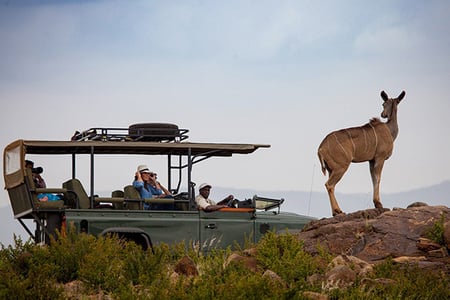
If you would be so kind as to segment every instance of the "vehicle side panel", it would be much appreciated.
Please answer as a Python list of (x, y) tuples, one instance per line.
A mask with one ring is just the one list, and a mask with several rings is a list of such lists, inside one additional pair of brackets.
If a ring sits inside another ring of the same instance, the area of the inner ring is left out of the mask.
[(91, 210), (93, 209), (77, 210), (72, 210), (66, 210), (66, 218), (67, 224), (74, 223), (78, 231), (83, 231), (87, 223), (87, 232), (98, 236), (108, 229), (117, 227), (132, 228), (140, 229), (147, 233), (153, 244), (165, 243), (172, 244), (181, 242), (190, 243), (198, 242), (199, 230), (199, 213), (195, 211), (179, 211), (175, 212), (165, 211), (137, 211), (115, 210)]

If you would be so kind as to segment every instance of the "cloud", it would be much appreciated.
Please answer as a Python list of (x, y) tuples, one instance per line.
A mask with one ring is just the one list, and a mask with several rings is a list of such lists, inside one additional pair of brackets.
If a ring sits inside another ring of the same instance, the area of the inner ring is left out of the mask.
[[(47, 1), (44, 5), (0, 6), (0, 97), (5, 100), (1, 123), (5, 129), (21, 119), (24, 126), (16, 126), (2, 135), (3, 145), (17, 138), (66, 139), (75, 131), (97, 126), (125, 126), (138, 122), (171, 122), (190, 129), (192, 140), (227, 142), (259, 142), (272, 144), (272, 148), (260, 151), (250, 158), (243, 172), (236, 172), (227, 161), (204, 171), (205, 176), (214, 173), (218, 182), (231, 186), (237, 181), (256, 187), (266, 187), (272, 184), (272, 178), (255, 178), (253, 170), (267, 170), (276, 175), (276, 181), (291, 189), (310, 188), (318, 143), (328, 132), (341, 128), (361, 125), (381, 112), (380, 90), (384, 89), (394, 97), (406, 88), (407, 96), (400, 110), (400, 133), (392, 159), (386, 163), (386, 172), (383, 176), (383, 188), (393, 191), (448, 178), (440, 167), (449, 145), (440, 146), (445, 130), (445, 115), (448, 111), (449, 28), (448, 5), (446, 1), (429, 1), (423, 4), (409, 1), (346, 2), (322, 1), (132, 1), (71, 1), (66, 6)], [(352, 169), (339, 187), (339, 191), (371, 191), (368, 169), (365, 164)], [(28, 117), (23, 119), (23, 106), (42, 118), (37, 122)], [(417, 153), (427, 153), (433, 149), (435, 154), (422, 157), (419, 164), (411, 164)], [(325, 178), (316, 169), (317, 190), (322, 190)], [(433, 174), (424, 178), (404, 178), (404, 173)], [(427, 134), (426, 150), (418, 136)], [(47, 115), (53, 108), (58, 112), (51, 116)]]

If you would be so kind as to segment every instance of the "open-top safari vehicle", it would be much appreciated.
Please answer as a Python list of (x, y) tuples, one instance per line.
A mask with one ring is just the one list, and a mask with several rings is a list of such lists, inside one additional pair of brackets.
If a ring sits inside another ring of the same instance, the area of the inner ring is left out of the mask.
[[(181, 129), (172, 124), (145, 123), (132, 125), (128, 128), (92, 128), (82, 132), (78, 132), (68, 141), (17, 140), (9, 144), (4, 150), (4, 178), (14, 216), (20, 223), (36, 243), (46, 242), (67, 224), (74, 224), (77, 231), (98, 235), (116, 234), (121, 238), (132, 240), (146, 248), (152, 247), (152, 243), (169, 243), (179, 242), (192, 243), (203, 251), (216, 247), (225, 247), (237, 243), (243, 246), (245, 242), (257, 242), (267, 231), (299, 230), (314, 218), (279, 211), (284, 199), (274, 199), (255, 196), (214, 212), (206, 212), (198, 209), (195, 203), (195, 184), (192, 180), (192, 170), (196, 164), (213, 157), (228, 157), (237, 154), (249, 154), (260, 148), (266, 148), (270, 145), (256, 144), (244, 144), (200, 143), (188, 142), (187, 129)], [(168, 181), (165, 185), (176, 195), (170, 198), (142, 199), (132, 185), (124, 185), (123, 189), (110, 191), (112, 197), (99, 197), (95, 195), (96, 175), (99, 171), (95, 160), (102, 156), (116, 156), (123, 157), (130, 155), (167, 157)], [(31, 169), (25, 166), (25, 160), (40, 155), (52, 158), (65, 156), (68, 163), (59, 167), (71, 172), (71, 176), (62, 181), (58, 187), (37, 188), (33, 181)], [(143, 210), (144, 203), (157, 203), (173, 203), (174, 210)], [(83, 186), (77, 173), (80, 168), (89, 170), (89, 185)], [(43, 202), (38, 200), (40, 194), (57, 194), (61, 200)], [(34, 231), (29, 228), (30, 224), (35, 224)], [(84, 162), (85, 166), (78, 166)]]

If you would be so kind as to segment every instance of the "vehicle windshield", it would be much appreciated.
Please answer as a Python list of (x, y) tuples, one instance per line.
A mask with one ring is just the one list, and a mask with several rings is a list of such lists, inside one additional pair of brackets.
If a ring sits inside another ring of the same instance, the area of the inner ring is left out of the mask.
[(284, 199), (276, 199), (261, 197), (259, 197), (255, 195), (253, 198), (254, 204), (256, 209), (261, 210), (266, 210), (266, 211), (274, 208), (278, 208), (279, 211), (281, 205), (284, 201)]

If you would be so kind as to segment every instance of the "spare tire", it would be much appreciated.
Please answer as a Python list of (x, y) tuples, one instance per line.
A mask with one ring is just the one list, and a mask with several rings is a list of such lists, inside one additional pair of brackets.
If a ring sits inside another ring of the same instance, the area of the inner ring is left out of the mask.
[(180, 131), (177, 125), (173, 124), (165, 123), (139, 123), (137, 124), (133, 124), (129, 126), (128, 131), (129, 135), (132, 140), (139, 141), (173, 141), (180, 137)]

